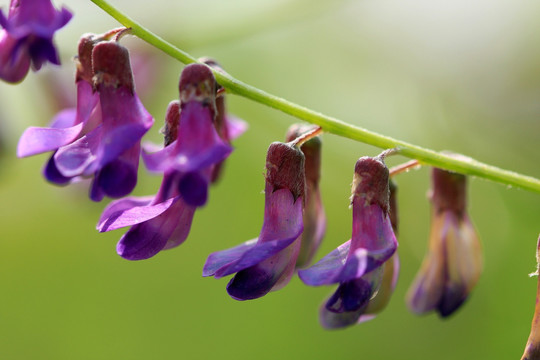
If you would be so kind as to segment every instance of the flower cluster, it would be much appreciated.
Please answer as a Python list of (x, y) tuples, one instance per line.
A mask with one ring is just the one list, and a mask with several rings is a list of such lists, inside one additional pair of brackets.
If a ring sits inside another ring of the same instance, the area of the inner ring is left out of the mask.
[[(216, 98), (217, 86), (214, 76), (207, 66), (199, 64), (187, 65), (182, 73), (179, 84), (180, 100), (171, 101), (167, 110), (164, 132), (164, 148), (153, 152), (144, 152), (143, 158), (148, 169), (154, 172), (163, 173), (163, 179), (160, 189), (154, 197), (129, 197), (112, 202), (104, 211), (97, 226), (99, 231), (108, 231), (124, 227), (131, 226), (118, 243), (117, 252), (127, 260), (140, 260), (150, 258), (162, 250), (178, 246), (187, 238), (196, 208), (204, 205), (207, 201), (209, 184), (217, 179), (224, 160), (232, 151), (230, 141), (240, 135), (245, 129), (245, 123), (239, 120), (226, 115), (223, 94)], [(156, 146), (146, 146), (151, 149)]]
[[(213, 60), (205, 58), (184, 68), (180, 76), (177, 98), (169, 103), (165, 118), (163, 147), (150, 144), (141, 145), (141, 139), (155, 122), (136, 94), (128, 50), (118, 43), (125, 29), (100, 35), (84, 34), (80, 40), (76, 65), (77, 107), (58, 112), (49, 127), (31, 127), (22, 134), (18, 147), (18, 156), (24, 157), (46, 152), (52, 153), (44, 168), (44, 177), (53, 184), (64, 185), (84, 179), (91, 179), (89, 197), (98, 202), (106, 197), (115, 198), (104, 210), (96, 227), (101, 232), (129, 227), (117, 244), (118, 255), (129, 260), (143, 260), (183, 243), (189, 235), (195, 211), (208, 203), (210, 186), (216, 183), (222, 175), (224, 163), (233, 150), (231, 142), (246, 130), (246, 123), (226, 113), (224, 90), (217, 82), (214, 73), (225, 71)], [(237, 300), (254, 300), (284, 287), (295, 274), (308, 286), (337, 285), (336, 289), (322, 305), (319, 314), (321, 325), (327, 329), (341, 328), (372, 319), (386, 307), (396, 286), (399, 270), (398, 241), (397, 187), (385, 162), (388, 151), (376, 157), (360, 157), (355, 165), (350, 202), (352, 210), (352, 233), (350, 239), (312, 265), (325, 233), (327, 224), (320, 191), (321, 165), (321, 128), (293, 125), (288, 131), (285, 142), (274, 142), (269, 146), (266, 159), (264, 221), (258, 237), (232, 248), (209, 254), (201, 275), (218, 278), (233, 275), (227, 286), (228, 295)], [(478, 280), (482, 266), (482, 255), (478, 237), (467, 214), (466, 176), (439, 169), (432, 169), (432, 225), (427, 256), (408, 294), (407, 302), (413, 312), (420, 314), (435, 310), (445, 318), (461, 306)], [(0, 13), (0, 24), (3, 28), (0, 40), (0, 77), (13, 83), (22, 80), (31, 65), (38, 70), (45, 61), (60, 63), (52, 42), (54, 32), (66, 24), (72, 15), (65, 9), (55, 10), (49, 0), (12, 0), (8, 17)], [(149, 172), (162, 174), (162, 182), (155, 195), (140, 197), (128, 196), (136, 186), (140, 156)], [(536, 349), (536, 335), (531, 334), (534, 344), (527, 349)]]
[(106, 36), (87, 35), (83, 36), (79, 44), (76, 75), (77, 97), (77, 108), (61, 111), (53, 120), (49, 128), (31, 127), (24, 132), (18, 144), (18, 156), (23, 157), (53, 151), (52, 155), (44, 168), (44, 175), (47, 180), (55, 184), (62, 185), (88, 178), (92, 178), (89, 196), (93, 201), (100, 201), (106, 196), (115, 198), (125, 196), (133, 190), (136, 184), (140, 153), (140, 140), (153, 124), (154, 120), (141, 103), (136, 93), (127, 49), (115, 41), (108, 41)]

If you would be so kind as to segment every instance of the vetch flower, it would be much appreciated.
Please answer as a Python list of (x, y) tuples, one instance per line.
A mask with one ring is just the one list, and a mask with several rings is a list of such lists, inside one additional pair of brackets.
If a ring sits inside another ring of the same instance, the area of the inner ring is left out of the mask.
[(428, 252), (416, 277), (407, 295), (407, 300), (409, 307), (414, 313), (421, 314), (434, 310), (438, 312), (442, 317), (447, 317), (460, 307), (477, 282), (482, 269), (482, 251), (478, 236), (469, 218), (466, 208), (466, 176), (449, 172), (441, 169), (433, 168), (432, 173), (432, 191), (431, 195), (432, 209), (432, 220)]
[(0, 30), (0, 78), (8, 82), (15, 83), (22, 81), (28, 72), (31, 65), (35, 71), (40, 69), (44, 63), (48, 62), (59, 65), (60, 61), (52, 39), (56, 31), (66, 25), (72, 17), (71, 12), (65, 8), (56, 11), (50, 0), (11, 0), (7, 17), (0, 10), (0, 26), (4, 29)]
[(173, 128), (165, 131), (175, 138), (171, 143), (161, 150), (151, 153), (143, 153), (143, 158), (148, 169), (154, 172), (163, 172), (173, 169), (183, 174), (179, 184), (179, 190), (185, 202), (193, 206), (201, 206), (206, 204), (213, 167), (225, 160), (232, 151), (232, 147), (218, 135), (215, 123), (216, 115), (216, 106), (215, 102), (216, 90), (216, 84), (215, 79), (211, 71), (207, 66), (199, 64), (192, 64), (185, 67), (182, 72), (179, 85), (180, 97), (180, 117), (178, 131)]
[(153, 118), (144, 108), (135, 92), (128, 51), (116, 42), (104, 41), (103, 37), (91, 35), (84, 35), (79, 44), (76, 80), (78, 95), (77, 109), (68, 109), (59, 113), (54, 120), (50, 128), (30, 128), (22, 135), (18, 148), (18, 156), (28, 156), (47, 151), (55, 151), (44, 170), (45, 177), (50, 181), (57, 184), (65, 184), (81, 178), (94, 177), (90, 192), (90, 198), (95, 201), (100, 201), (105, 195), (111, 197), (121, 197), (130, 193), (136, 184), (140, 150), (140, 139), (153, 124)]
[(393, 231), (389, 215), (389, 171), (381, 158), (362, 157), (356, 162), (351, 201), (353, 212), (353, 221), (352, 238), (308, 269), (299, 270), (299, 276), (304, 283), (313, 286), (339, 284), (337, 290), (320, 308), (320, 323), (327, 329), (346, 327), (373, 318), (373, 313), (382, 306), (376, 303), (386, 267), (393, 267), (384, 278), (389, 280), (391, 290), (395, 284), (396, 263), (389, 261), (397, 249), (397, 241)]
[(168, 106), (164, 130), (164, 149), (144, 155), (147, 166), (154, 171), (163, 172), (163, 180), (160, 188), (155, 197), (130, 197), (112, 202), (104, 211), (98, 224), (98, 231), (108, 231), (128, 226), (132, 226), (122, 237), (117, 246), (117, 253), (128, 260), (140, 260), (150, 258), (162, 250), (173, 248), (184, 242), (188, 235), (196, 208), (203, 205), (207, 199), (208, 186), (214, 166), (224, 160), (233, 149), (218, 134), (214, 123), (216, 115), (215, 102), (216, 91), (215, 80), (211, 71), (204, 65), (195, 64), (186, 66), (181, 75), (179, 87), (181, 101), (172, 101)]
[[(175, 247), (183, 243), (188, 236), (196, 207), (187, 205), (180, 194), (179, 187), (183, 174), (172, 168), (165, 171), (159, 191), (155, 196), (137, 197), (128, 197), (111, 202), (104, 210), (96, 228), (101, 232), (109, 231), (128, 226), (132, 226), (121, 238), (117, 245), (117, 251), (119, 255), (128, 260), (142, 260), (152, 257), (162, 250)], [(180, 101), (172, 101), (169, 105), (166, 116), (165, 138), (166, 144), (176, 140), (180, 115)]]
[[(305, 159), (306, 191), (306, 195), (305, 208), (303, 218), (304, 230), (301, 236), (301, 247), (296, 264), (296, 268), (303, 268), (308, 266), (311, 262), (323, 239), (326, 228), (326, 217), (322, 203), (319, 185), (321, 160), (321, 142), (320, 137), (316, 136), (301, 145), (300, 150), (304, 153)], [(294, 124), (289, 129), (286, 136), (286, 141), (292, 141), (311, 130), (313, 130), (313, 126), (307, 126), (298, 124)]]
[(523, 354), (521, 360), (536, 360), (540, 359), (540, 279), (539, 275), (540, 257), (540, 236), (537, 243), (537, 251), (536, 255), (537, 261), (537, 271), (529, 276), (538, 276), (538, 282), (536, 300), (535, 311), (532, 322), (530, 334)]
[(300, 150), (290, 144), (278, 143), (272, 143), (268, 150), (266, 162), (265, 203), (264, 221), (259, 237), (233, 248), (213, 253), (208, 258), (203, 269), (203, 276), (212, 276), (219, 278), (229, 275), (235, 274), (227, 286), (227, 290), (230, 296), (237, 300), (247, 300), (261, 297), (272, 291), (278, 290), (287, 284), (294, 273), (296, 260), (300, 249), (300, 236), (303, 230), (302, 214), (305, 197), (304, 155)]
[(60, 111), (55, 117), (48, 128), (36, 127), (30, 127), (24, 132), (19, 141), (17, 152), (18, 157), (25, 157), (49, 151), (55, 151), (44, 168), (44, 175), (47, 180), (58, 185), (63, 185), (77, 178), (62, 176), (56, 166), (54, 156), (59, 148), (70, 144), (101, 124), (101, 112), (99, 106), (99, 94), (93, 91), (92, 51), (95, 44), (103, 39), (92, 34), (85, 34), (79, 42), (78, 55), (75, 60), (76, 69), (77, 107)]

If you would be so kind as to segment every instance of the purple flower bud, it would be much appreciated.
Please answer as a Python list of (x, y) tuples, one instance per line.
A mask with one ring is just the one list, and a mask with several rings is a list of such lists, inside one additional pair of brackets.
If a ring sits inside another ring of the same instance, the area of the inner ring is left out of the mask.
[[(389, 215), (389, 170), (380, 158), (363, 157), (356, 162), (351, 201), (353, 212), (353, 223), (352, 238), (309, 268), (298, 272), (302, 281), (310, 286), (328, 285), (338, 283), (338, 288), (320, 309), (320, 320), (323, 326), (330, 329), (344, 327), (373, 318), (373, 314), (386, 304), (384, 300), (381, 304), (375, 304), (383, 279), (390, 279), (388, 289), (394, 289), (398, 263), (387, 261), (394, 255), (397, 248), (397, 241), (393, 231)], [(390, 267), (389, 275), (384, 275), (386, 267)]]
[(6, 81), (14, 83), (22, 81), (26, 75), (31, 65), (34, 70), (39, 70), (46, 61), (59, 65), (60, 61), (52, 40), (55, 32), (68, 23), (73, 15), (65, 8), (56, 11), (50, 0), (12, 0), (7, 18), (0, 10), (0, 25), (3, 29), (0, 33), (0, 77)]
[(300, 150), (288, 144), (278, 143), (272, 143), (268, 150), (266, 163), (265, 210), (264, 222), (259, 237), (233, 248), (213, 253), (208, 258), (203, 269), (203, 276), (212, 276), (219, 278), (236, 273), (227, 286), (227, 290), (230, 296), (238, 300), (247, 300), (261, 297), (272, 291), (278, 290), (287, 284), (294, 273), (295, 265), (301, 243), (300, 238), (303, 229), (302, 218), (303, 203), (305, 195), (304, 156)]
[[(308, 267), (320, 245), (325, 233), (326, 225), (326, 217), (323, 208), (319, 186), (320, 175), (321, 151), (322, 144), (319, 137), (314, 137), (302, 145), (300, 149), (305, 154), (306, 197), (306, 203), (303, 217), (304, 229), (301, 238), (301, 247), (296, 264), (296, 268)], [(290, 127), (286, 137), (287, 141), (292, 141), (301, 135), (311, 130), (311, 126), (295, 124)]]
[(407, 301), (410, 308), (414, 313), (421, 314), (435, 310), (443, 317), (447, 317), (460, 307), (478, 280), (482, 269), (482, 251), (478, 236), (470, 220), (466, 210), (466, 176), (434, 168), (432, 172), (432, 220), (428, 252), (416, 277), (407, 295)]
[(538, 268), (540, 265), (540, 236), (537, 243), (537, 251), (536, 255), (537, 259), (537, 271), (529, 276), (537, 276), (538, 278), (538, 282), (536, 300), (535, 311), (534, 316), (532, 321), (530, 334), (523, 354), (521, 360), (533, 360), (540, 359), (540, 278), (538, 272)]

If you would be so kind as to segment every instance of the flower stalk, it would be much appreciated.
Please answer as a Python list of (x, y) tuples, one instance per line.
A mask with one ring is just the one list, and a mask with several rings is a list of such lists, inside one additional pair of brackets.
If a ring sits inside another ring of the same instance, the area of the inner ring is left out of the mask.
[[(226, 73), (219, 72), (213, 69), (217, 82), (230, 93), (239, 95), (321, 127), (322, 131), (351, 139), (384, 149), (397, 148), (401, 155), (417, 160), (421, 164), (425, 164), (470, 176), (474, 176), (494, 181), (506, 185), (518, 187), (533, 192), (540, 193), (540, 179), (524, 175), (483, 163), (467, 157), (453, 157), (446, 154), (370, 131), (365, 129), (301, 106), (242, 82)], [(172, 45), (137, 22), (113, 6), (107, 0), (91, 0), (99, 7), (126, 27), (131, 28), (131, 34), (140, 38), (174, 58), (185, 64), (199, 62), (196, 58)]]

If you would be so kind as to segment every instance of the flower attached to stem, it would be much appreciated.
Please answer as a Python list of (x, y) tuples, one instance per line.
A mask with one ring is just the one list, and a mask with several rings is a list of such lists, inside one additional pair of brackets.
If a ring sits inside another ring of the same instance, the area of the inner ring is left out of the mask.
[(11, 0), (9, 11), (7, 17), (0, 10), (0, 26), (4, 29), (0, 30), (0, 78), (11, 83), (17, 83), (23, 80), (31, 67), (36, 71), (40, 69), (44, 63), (49, 62), (56, 65), (60, 64), (59, 57), (52, 40), (55, 32), (67, 24), (72, 16), (71, 12), (65, 8), (56, 11), (50, 0)]
[(466, 208), (466, 176), (433, 167), (432, 174), (432, 191), (431, 195), (432, 209), (432, 220), (428, 252), (417, 276), (407, 295), (407, 300), (409, 307), (414, 313), (421, 314), (434, 310), (444, 317), (449, 316), (461, 306), (479, 279), (482, 268), (482, 251), (478, 236), (469, 218)]
[(294, 273), (296, 261), (301, 245), (300, 236), (303, 230), (303, 211), (305, 195), (304, 155), (300, 150), (290, 144), (280, 143), (272, 143), (268, 150), (266, 162), (265, 204), (264, 221), (259, 237), (233, 248), (213, 253), (208, 258), (203, 269), (203, 276), (212, 276), (219, 278), (229, 275), (235, 274), (227, 286), (227, 290), (230, 296), (237, 300), (247, 300), (259, 298), (286, 285)]
[(76, 78), (78, 97), (77, 108), (64, 110), (56, 116), (50, 128), (40, 128), (32, 127), (26, 130), (19, 141), (18, 156), (23, 157), (49, 151), (55, 151), (44, 170), (44, 175), (49, 181), (61, 185), (84, 178), (93, 177), (89, 198), (98, 202), (105, 196), (116, 198), (129, 194), (136, 185), (140, 151), (140, 140), (153, 124), (153, 119), (143, 106), (135, 92), (128, 51), (115, 41), (106, 41), (104, 36), (84, 35), (80, 42)]
[(128, 260), (140, 260), (149, 258), (164, 250), (178, 246), (185, 241), (189, 233), (195, 210), (206, 203), (209, 184), (214, 167), (222, 162), (232, 152), (232, 147), (219, 136), (215, 124), (216, 112), (215, 103), (216, 89), (213, 74), (206, 66), (198, 64), (186, 66), (181, 75), (179, 87), (181, 101), (172, 101), (168, 106), (164, 130), (164, 149), (142, 155), (149, 170), (163, 173), (163, 181), (157, 194), (153, 197), (130, 197), (112, 202), (104, 211), (97, 226), (99, 231), (108, 231), (128, 226), (132, 226), (122, 237), (117, 246), (117, 253)]
[[(301, 280), (308, 285), (314, 286), (339, 284), (338, 289), (320, 308), (320, 320), (322, 325), (329, 329), (346, 327), (372, 318), (386, 304), (386, 300), (381, 301), (378, 294), (382, 288), (383, 281), (389, 282), (388, 290), (394, 289), (397, 271), (397, 263), (389, 262), (397, 248), (397, 241), (393, 231), (389, 213), (389, 174), (388, 169), (381, 158), (362, 157), (356, 162), (351, 201), (353, 212), (353, 221), (352, 238), (308, 269), (298, 271)], [(388, 296), (391, 291), (387, 291), (384, 297)]]

